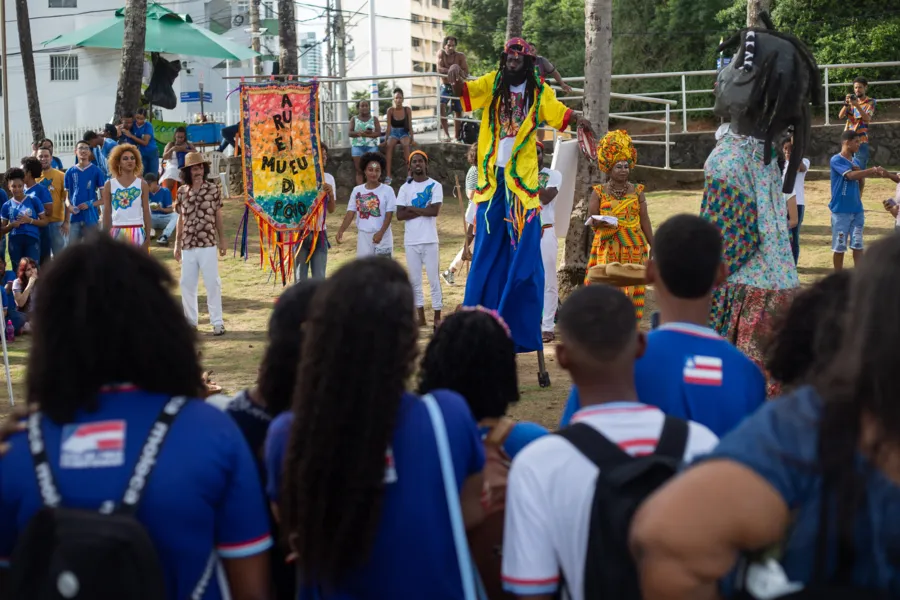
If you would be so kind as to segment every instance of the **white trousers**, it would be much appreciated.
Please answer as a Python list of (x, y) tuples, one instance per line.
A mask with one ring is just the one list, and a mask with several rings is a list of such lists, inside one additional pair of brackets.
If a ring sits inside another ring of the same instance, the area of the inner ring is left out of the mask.
[(415, 305), (418, 308), (424, 307), (424, 298), (422, 276), (423, 265), (427, 275), (430, 287), (432, 308), (436, 311), (442, 310), (442, 292), (439, 275), (439, 243), (427, 243), (407, 246), (405, 247), (410, 280), (413, 286)]
[(374, 232), (368, 232), (358, 231), (357, 242), (357, 258), (359, 258), (376, 255), (380, 255), (392, 257), (393, 245), (393, 241), (391, 228), (389, 227), (379, 244), (375, 244), (373, 240)]
[(540, 245), (545, 278), (542, 328), (542, 332), (553, 332), (555, 316), (558, 306), (558, 284), (557, 271), (558, 239), (553, 228), (543, 230)]
[(199, 278), (201, 274), (207, 291), (207, 304), (211, 325), (223, 325), (221, 282), (218, 269), (218, 248), (212, 247), (190, 249), (182, 251), (182, 264), (180, 284), (184, 314), (190, 325), (197, 326), (199, 318), (198, 313), (198, 296)]

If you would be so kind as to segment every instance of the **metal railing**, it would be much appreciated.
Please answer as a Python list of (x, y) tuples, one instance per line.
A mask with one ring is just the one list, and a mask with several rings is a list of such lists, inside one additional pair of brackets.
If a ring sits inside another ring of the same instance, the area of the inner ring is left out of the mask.
[[(718, 70), (708, 70), (654, 73), (626, 74), (612, 74), (612, 82), (642, 79), (677, 79), (678, 83), (677, 88), (662, 91), (639, 92), (642, 97), (653, 97), (674, 96), (680, 99), (681, 107), (682, 132), (688, 132), (688, 113), (712, 113), (713, 105), (696, 107), (689, 107), (688, 96), (702, 94), (714, 95), (713, 86)], [(831, 83), (831, 76), (834, 71), (852, 69), (858, 74), (863, 70), (867, 69), (900, 67), (900, 61), (857, 63), (818, 65), (822, 75), (822, 83), (825, 100), (825, 125), (831, 125), (831, 111), (834, 106), (843, 106), (843, 100), (830, 100), (829, 89), (843, 87), (849, 88), (853, 84), (849, 81)], [(664, 110), (636, 110), (615, 113), (615, 117), (620, 119), (626, 116), (651, 115), (664, 114)], [(710, 77), (708, 87), (693, 89), (689, 88), (687, 80), (690, 77)], [(899, 85), (899, 80), (875, 80), (869, 79), (869, 87), (884, 85)], [(878, 103), (900, 102), (900, 98), (877, 98)], [(570, 82), (584, 81), (584, 77), (564, 77), (563, 81)]]
[[(102, 124), (97, 127), (66, 127), (49, 130), (45, 130), (45, 136), (54, 142), (54, 155), (60, 158), (63, 162), (64, 166), (68, 167), (75, 164), (75, 147), (77, 142), (81, 141), (85, 132), (91, 130), (99, 132), (103, 131)], [(17, 166), (21, 158), (32, 155), (32, 134), (28, 131), (13, 131), (10, 136), (10, 166)], [(6, 156), (4, 156), (5, 140), (4, 141), (5, 132), (0, 132), (0, 163), (6, 164)]]

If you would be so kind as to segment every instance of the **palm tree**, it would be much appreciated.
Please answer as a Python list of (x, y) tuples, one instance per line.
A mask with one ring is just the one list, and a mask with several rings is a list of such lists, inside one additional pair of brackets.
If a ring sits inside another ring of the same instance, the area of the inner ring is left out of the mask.
[[(40, 108), (36, 78), (32, 41), (27, 0), (16, 0), (16, 12), (19, 43), (24, 74), (30, 123), (33, 142), (45, 138)], [(7, 65), (3, 64), (4, 70)]]
[(147, 0), (126, 0), (126, 7), (124, 19), (124, 34), (122, 55), (114, 113), (117, 120), (124, 112), (132, 111), (139, 107), (141, 94), (141, 87), (143, 72), (146, 26)]
[(508, 40), (513, 37), (521, 37), (523, 29), (523, 20), (524, 0), (508, 0), (508, 11), (507, 20), (506, 39)]
[(747, 27), (759, 27), (763, 26), (760, 16), (761, 13), (769, 11), (770, 0), (748, 0), (747, 5)]
[(294, 15), (294, 4), (293, 0), (279, 0), (278, 6), (280, 51), (280, 73), (286, 75), (295, 75), (299, 74), (298, 65), (297, 33)]
[[(612, 62), (612, 0), (585, 0), (585, 50), (584, 115), (592, 123), (597, 141), (608, 131)], [(579, 154), (575, 196), (564, 248), (563, 264), (558, 274), (560, 298), (564, 298), (583, 283), (593, 234), (585, 225), (587, 217), (587, 207), (593, 185), (601, 179), (598, 167)]]

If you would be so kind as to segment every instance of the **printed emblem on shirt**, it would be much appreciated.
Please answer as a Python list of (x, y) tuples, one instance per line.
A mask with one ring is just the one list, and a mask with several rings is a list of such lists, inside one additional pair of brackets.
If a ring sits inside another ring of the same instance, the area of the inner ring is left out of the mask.
[(141, 189), (134, 187), (129, 187), (127, 188), (121, 188), (112, 193), (111, 197), (113, 209), (129, 209), (141, 195)]
[(723, 374), (722, 368), (723, 364), (722, 358), (695, 355), (691, 356), (686, 359), (683, 373), (684, 382), (689, 384), (715, 386), (722, 386)]
[(525, 118), (525, 97), (524, 93), (520, 93), (510, 92), (510, 109), (512, 113), (512, 119), (510, 119), (510, 115), (501, 104), (499, 109), (500, 115), (500, 128), (501, 138), (514, 137), (518, 134), (519, 129)]
[(540, 189), (546, 189), (547, 185), (549, 181), (549, 174), (545, 172), (540, 172), (538, 175), (538, 181)]
[(122, 420), (111, 420), (89, 423), (64, 425), (62, 432), (62, 442), (60, 452), (60, 467), (65, 468), (79, 469), (84, 468), (118, 467), (124, 464), (126, 422)]
[(418, 192), (412, 201), (412, 206), (416, 208), (425, 208), (431, 203), (433, 195), (433, 190), (435, 183), (431, 183), (422, 192)]
[(368, 192), (364, 195), (358, 192), (356, 198), (357, 214), (360, 219), (378, 218), (382, 216), (380, 208), (380, 200), (378, 196), (372, 192)]
[(385, 456), (385, 468), (384, 483), (389, 484), (396, 483), (398, 479), (392, 448), (389, 446), (386, 451)]

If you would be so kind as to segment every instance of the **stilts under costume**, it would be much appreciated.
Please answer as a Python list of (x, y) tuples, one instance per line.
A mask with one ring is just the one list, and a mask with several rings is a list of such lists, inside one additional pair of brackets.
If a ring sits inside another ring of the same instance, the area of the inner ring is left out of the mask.
[[(701, 215), (720, 227), (724, 240), (724, 262), (727, 268), (728, 280), (715, 292), (711, 315), (711, 325), (759, 365), (763, 367), (763, 346), (771, 330), (771, 318), (774, 312), (788, 302), (799, 283), (789, 241), (787, 209), (782, 190), (792, 190), (799, 161), (804, 156), (810, 134), (810, 101), (818, 102), (820, 88), (815, 60), (803, 44), (792, 36), (765, 29), (747, 29), (724, 45), (740, 40), (740, 46), (732, 62), (718, 74), (715, 113), (731, 121), (730, 129), (719, 141), (705, 163), (705, 184)], [(793, 127), (794, 149), (783, 183), (772, 144), (780, 144), (788, 129)]]
[[(473, 201), (477, 206), (475, 246), (463, 303), (466, 307), (480, 305), (497, 310), (510, 327), (517, 352), (532, 352), (542, 350), (541, 331), (544, 284), (544, 275), (540, 247), (541, 232), (538, 169), (535, 136), (539, 124), (543, 122), (557, 129), (565, 129), (574, 118), (573, 111), (558, 101), (552, 88), (540, 81), (533, 68), (533, 48), (523, 40), (515, 38), (507, 42), (499, 70), (464, 84), (462, 98), (466, 112), (484, 108), (478, 142), (478, 183)], [(520, 85), (504, 82), (505, 58), (513, 52), (527, 57), (523, 69), (529, 70)]]

